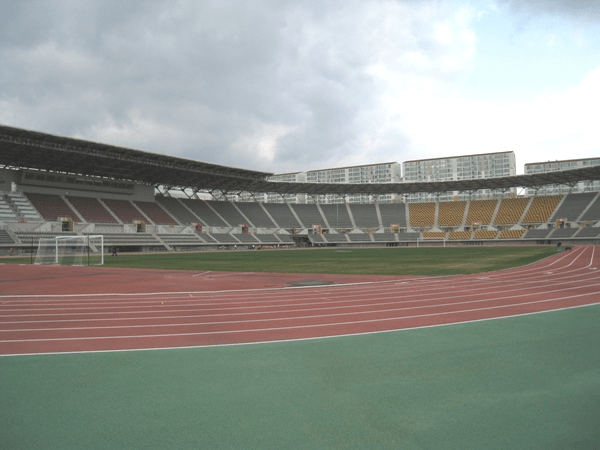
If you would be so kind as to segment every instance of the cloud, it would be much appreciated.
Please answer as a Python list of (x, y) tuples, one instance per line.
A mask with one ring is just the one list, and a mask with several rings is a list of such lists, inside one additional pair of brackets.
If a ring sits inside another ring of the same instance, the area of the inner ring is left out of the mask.
[[(541, 93), (530, 97), (514, 100), (496, 101), (468, 98), (457, 92), (453, 93), (444, 91), (439, 87), (424, 84), (421, 89), (401, 94), (415, 96), (407, 102), (413, 106), (410, 116), (405, 116), (395, 124), (401, 129), (410, 130), (414, 146), (436, 157), (453, 156), (501, 151), (514, 151), (521, 157), (517, 161), (517, 173), (523, 173), (523, 164), (551, 160), (559, 160), (598, 156), (597, 146), (600, 136), (596, 122), (595, 106), (600, 100), (600, 66), (583, 77), (578, 84), (561, 91)], [(416, 107), (417, 99), (421, 100), (421, 107)], [(414, 155), (419, 158), (424, 156)]]
[(521, 14), (526, 14), (532, 16), (543, 14), (544, 15), (553, 15), (578, 19), (588, 21), (600, 21), (600, 0), (497, 0), (500, 5), (508, 5), (512, 11)]
[(377, 160), (400, 160), (411, 139), (391, 127), (384, 100), (397, 83), (411, 83), (411, 77), (450, 77), (471, 59), (474, 38), (469, 28), (469, 10), (431, 2), (353, 1), (340, 3), (259, 1), (245, 2), (143, 1), (121, 2), (4, 2), (2, 8), (5, 25), (0, 54), (4, 63), (0, 73), (0, 82), (8, 87), (0, 95), (2, 123), (235, 166), (277, 171), (296, 170)]
[[(493, 3), (483, 7), (446, 1), (424, 2), (384, 0), (332, 2), (261, 0), (235, 1), (70, 1), (57, 0), (44, 2), (4, 1), (0, 7), (0, 123), (214, 163), (259, 170), (283, 172), (501, 150), (541, 148), (545, 138), (533, 139), (552, 118), (547, 112), (556, 101), (572, 114), (561, 114), (564, 133), (560, 137), (554, 129), (548, 135), (566, 144), (571, 139), (588, 142), (590, 134), (582, 128), (587, 121), (582, 112), (585, 89), (593, 89), (594, 76), (580, 86), (509, 102), (470, 98), (458, 82), (477, 65), (478, 39), (475, 26), (483, 13), (495, 18)], [(541, 12), (546, 8), (536, 2), (525, 2), (524, 6), (506, 2), (511, 11)], [(580, 34), (580, 45), (590, 40), (588, 34)], [(568, 3), (557, 2), (558, 12)], [(543, 123), (530, 117), (546, 117)]]

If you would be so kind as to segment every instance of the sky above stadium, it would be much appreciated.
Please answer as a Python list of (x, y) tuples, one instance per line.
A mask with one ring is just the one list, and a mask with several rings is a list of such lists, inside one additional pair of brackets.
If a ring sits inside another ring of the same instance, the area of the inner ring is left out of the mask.
[(197, 0), (167, 1), (3, 0), (0, 4), (0, 124), (219, 164), (278, 173), (376, 163), (515, 150), (519, 174), (525, 163), (600, 156), (600, 1), (586, 0), (377, 1)]

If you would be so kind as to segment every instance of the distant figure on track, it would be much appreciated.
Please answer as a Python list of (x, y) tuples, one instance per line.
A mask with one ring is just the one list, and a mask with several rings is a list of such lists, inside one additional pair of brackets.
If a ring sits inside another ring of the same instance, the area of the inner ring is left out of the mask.
[(117, 256), (117, 249), (115, 245), (113, 245), (112, 248), (112, 256)]
[(558, 252), (562, 251), (561, 247), (562, 243), (560, 242), (558, 242), (557, 245), (557, 250)]

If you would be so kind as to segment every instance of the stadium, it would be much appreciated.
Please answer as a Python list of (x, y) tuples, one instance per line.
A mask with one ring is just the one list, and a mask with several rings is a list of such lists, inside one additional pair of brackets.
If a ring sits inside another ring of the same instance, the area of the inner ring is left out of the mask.
[[(10, 448), (593, 448), (599, 441), (599, 279), (600, 192), (571, 192), (567, 194), (517, 196), (514, 187), (534, 192), (600, 180), (600, 166), (498, 178), (432, 182), (347, 184), (270, 181), (273, 174), (234, 168), (9, 127), (0, 126), (0, 376), (3, 402), (1, 439)], [(289, 194), (395, 196), (396, 202), (322, 204), (228, 200), (229, 196), (252, 198), (269, 192), (285, 199)], [(241, 270), (178, 270), (187, 256), (205, 259), (215, 255), (237, 255)], [(492, 198), (425, 202), (403, 201), (413, 194), (475, 193), (481, 189), (503, 193)], [(281, 256), (302, 262), (303, 255), (316, 255), (332, 273), (310, 271), (287, 274)], [(157, 255), (166, 258), (168, 268), (117, 267), (118, 258)], [(466, 251), (474, 255), (480, 270), (465, 271), (471, 260), (452, 262), (457, 272), (435, 272), (444, 255)], [(536, 258), (502, 270), (482, 266), (485, 261), (512, 257), (522, 249), (538, 251)], [(405, 274), (385, 274), (386, 260), (373, 251), (410, 255)], [(367, 259), (379, 260), (380, 275), (333, 271), (334, 265), (366, 264)], [(408, 266), (428, 257), (436, 275), (411, 274)], [(259, 259), (275, 261), (276, 271), (252, 272)], [(90, 252), (112, 260), (102, 268), (89, 262)], [(59, 261), (59, 244), (80, 254), (68, 253)]]
[[(600, 232), (600, 200), (597, 192), (572, 193), (565, 195), (515, 196), (513, 189), (519, 187), (534, 191), (547, 186), (574, 186), (583, 181), (600, 180), (600, 167), (594, 166), (581, 169), (497, 178), (438, 182), (349, 184), (276, 182), (267, 180), (272, 174), (228, 167), (2, 126), (0, 130), (1, 155), (0, 252), (32, 253), (41, 238), (74, 235), (105, 235), (105, 248), (116, 246), (120, 252), (141, 252), (296, 246), (409, 246), (442, 240), (446, 245), (596, 243)], [(364, 194), (374, 197), (392, 193), (399, 199), (414, 193), (442, 194), (448, 192), (472, 193), (482, 189), (505, 192), (498, 197), (484, 200), (350, 204), (227, 202), (227, 194), (274, 193), (283, 196), (302, 193), (310, 196)], [(202, 194), (211, 194), (211, 199), (200, 199)]]

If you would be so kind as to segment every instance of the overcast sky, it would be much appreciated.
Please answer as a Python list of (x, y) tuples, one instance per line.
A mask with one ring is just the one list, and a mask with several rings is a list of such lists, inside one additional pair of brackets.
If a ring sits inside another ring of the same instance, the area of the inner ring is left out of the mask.
[(0, 7), (0, 120), (1, 124), (219, 164), (278, 173), (386, 162), (513, 150), (517, 158), (517, 173), (522, 173), (524, 163), (600, 156), (600, 1), (585, 0), (379, 1), (194, 0), (172, 1), (133, 0), (53, 1), (2, 0)]

